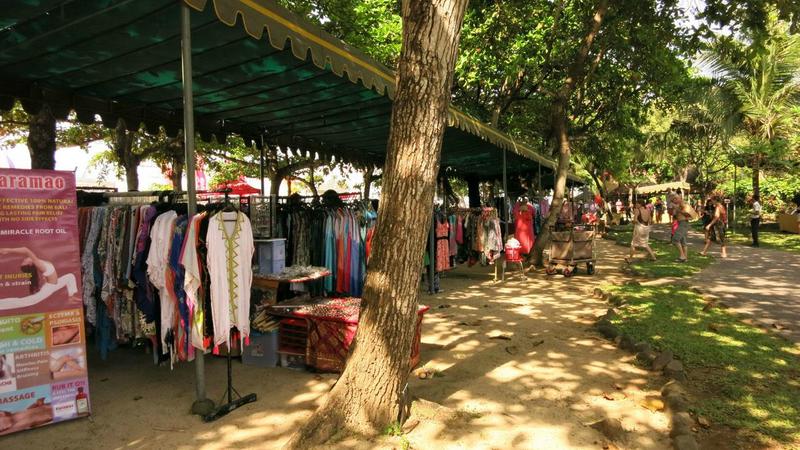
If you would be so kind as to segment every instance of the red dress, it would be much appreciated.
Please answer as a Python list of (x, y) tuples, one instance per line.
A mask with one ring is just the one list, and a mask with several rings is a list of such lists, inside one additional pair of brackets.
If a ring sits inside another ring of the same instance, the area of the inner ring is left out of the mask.
[(525, 254), (530, 253), (535, 241), (534, 226), (533, 222), (534, 220), (535, 210), (530, 203), (518, 203), (514, 206), (513, 211), (515, 226), (515, 231), (514, 236), (519, 242), (521, 246), (520, 253)]
[(449, 238), (449, 230), (450, 226), (448, 221), (441, 222), (435, 218), (436, 222), (435, 234), (436, 238), (436, 249), (435, 272), (441, 272), (450, 269)]

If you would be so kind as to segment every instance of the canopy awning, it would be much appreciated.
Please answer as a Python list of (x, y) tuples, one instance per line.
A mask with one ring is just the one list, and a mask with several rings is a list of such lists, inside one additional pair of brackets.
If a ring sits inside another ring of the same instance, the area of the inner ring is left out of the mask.
[(649, 194), (665, 192), (670, 191), (670, 190), (675, 191), (681, 189), (685, 191), (690, 190), (691, 185), (687, 182), (681, 181), (671, 182), (646, 186), (639, 186), (635, 188), (635, 192), (639, 194)]
[[(382, 165), (385, 158), (395, 77), (391, 70), (269, 0), (180, 0), (197, 12), (192, 17), (195, 127), (203, 139), (222, 141), (233, 132), (259, 145), (262, 135), (269, 142), (318, 153), (324, 158), (335, 156), (351, 163)], [(91, 122), (97, 114), (108, 127), (122, 117), (131, 130), (143, 125), (152, 133), (162, 126), (172, 136), (182, 127), (179, 0), (26, 0), (7, 3), (0, 14), (0, 109), (9, 109), (18, 98), (28, 112), (37, 112), (43, 102), (49, 104), (57, 117), (63, 118), (73, 109), (81, 122)], [(497, 179), (502, 173), (502, 149), (507, 150), (509, 174), (537, 171), (541, 164), (551, 176), (554, 162), (505, 134), (450, 107), (441, 164), (459, 174)]]

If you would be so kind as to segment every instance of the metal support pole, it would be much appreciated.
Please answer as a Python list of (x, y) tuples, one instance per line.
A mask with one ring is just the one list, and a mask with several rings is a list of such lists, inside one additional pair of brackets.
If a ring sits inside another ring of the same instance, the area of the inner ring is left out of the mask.
[(539, 162), (538, 167), (538, 195), (543, 197), (542, 186), (542, 167), (541, 162)]
[(432, 219), (431, 226), (429, 230), (428, 260), (429, 264), (427, 274), (428, 272), (428, 294), (435, 294), (434, 288), (435, 266), (435, 234), (436, 218), (434, 213)]
[(510, 215), (508, 210), (509, 200), (507, 184), (507, 166), (506, 149), (503, 149), (503, 190), (504, 194), (503, 199), (503, 215), (505, 238), (508, 239), (509, 227), (509, 217)]
[[(195, 139), (193, 109), (192, 67), (190, 11), (188, 6), (181, 2), (181, 52), (183, 100), (184, 136), (187, 182), (187, 211), (190, 217), (196, 213), (195, 150)], [(208, 414), (214, 407), (213, 402), (206, 398), (205, 384), (204, 353), (200, 351), (195, 354), (195, 388), (196, 399), (192, 406), (192, 413), (202, 415)]]
[(260, 153), (260, 187), (262, 196), (266, 196), (265, 189), (265, 149), (264, 144), (263, 133), (260, 137), (261, 144)]

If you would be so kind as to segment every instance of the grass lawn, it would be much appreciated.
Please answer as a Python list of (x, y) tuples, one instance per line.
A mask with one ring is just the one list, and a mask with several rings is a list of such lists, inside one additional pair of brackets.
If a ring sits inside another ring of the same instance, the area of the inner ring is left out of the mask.
[[(800, 253), (800, 234), (787, 233), (778, 231), (776, 227), (774, 230), (764, 230), (762, 226), (759, 236), (760, 244), (762, 248), (767, 248), (788, 251), (796, 253)], [(728, 239), (731, 243), (741, 245), (751, 245), (751, 240), (749, 223), (737, 223), (736, 233), (733, 233), (729, 227)], [(692, 226), (695, 231), (702, 232), (703, 228), (701, 222), (693, 222)]]
[(702, 311), (705, 304), (701, 297), (687, 289), (679, 287), (622, 286), (609, 288), (626, 301), (614, 323), (637, 341), (647, 341), (658, 347), (671, 349), (684, 364), (690, 379), (688, 388), (696, 395), (692, 406), (695, 412), (711, 419), (712, 423), (731, 427), (748, 439), (756, 439), (765, 443), (771, 438), (790, 448), (800, 449), (800, 357), (797, 350), (787, 341), (741, 322), (735, 317), (718, 308)]
[[(785, 233), (770, 231), (761, 231), (759, 234), (760, 247), (788, 251), (800, 254), (800, 234)], [(730, 233), (730, 241), (736, 244), (747, 245), (752, 243), (749, 231), (746, 233)]]
[[(650, 238), (650, 244), (657, 257), (657, 261), (650, 261), (643, 250), (637, 250), (636, 256), (632, 262), (631, 267), (635, 272), (648, 278), (681, 277), (693, 275), (709, 265), (713, 261), (712, 257), (702, 256), (697, 252), (689, 250), (688, 262), (684, 263), (676, 261), (679, 255), (677, 248), (673, 245)], [(618, 245), (629, 247), (632, 237), (632, 226), (617, 227), (609, 233), (614, 239)]]

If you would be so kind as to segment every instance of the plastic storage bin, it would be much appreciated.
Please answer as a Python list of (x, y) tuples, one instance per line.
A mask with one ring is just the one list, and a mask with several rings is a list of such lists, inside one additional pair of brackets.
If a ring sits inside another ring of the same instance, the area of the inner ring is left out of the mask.
[(249, 340), (249, 345), (244, 346), (242, 354), (242, 360), (243, 364), (264, 367), (276, 367), (279, 361), (278, 348), (278, 330), (265, 333), (251, 333)]
[(258, 259), (259, 274), (265, 275), (266, 274), (277, 273), (283, 270), (285, 266), (285, 245), (286, 239), (281, 238), (279, 239), (266, 239), (254, 241), (257, 249)]

